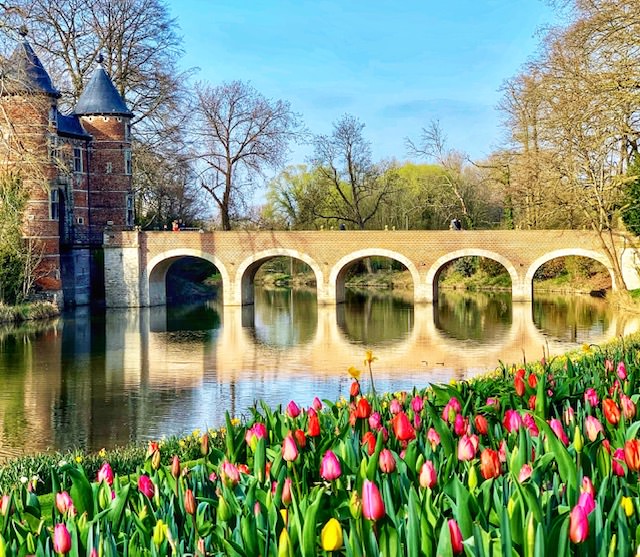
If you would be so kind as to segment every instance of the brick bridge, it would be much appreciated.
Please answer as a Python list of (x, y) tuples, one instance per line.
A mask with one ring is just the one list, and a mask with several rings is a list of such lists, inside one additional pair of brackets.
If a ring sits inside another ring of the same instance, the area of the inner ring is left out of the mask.
[(437, 299), (437, 286), (439, 274), (448, 262), (464, 256), (481, 256), (500, 262), (511, 275), (513, 301), (530, 301), (532, 297), (532, 283), (535, 272), (543, 263), (558, 257), (585, 256), (601, 263), (609, 270), (613, 288), (640, 288), (640, 280), (637, 269), (640, 265), (640, 252), (631, 247), (631, 238), (618, 234), (615, 239), (625, 285), (617, 284), (610, 263), (595, 232), (580, 230), (509, 231), (505, 230), (456, 231), (238, 231), (205, 233), (196, 231), (165, 232), (113, 231), (107, 230), (104, 239), (106, 307), (138, 307), (162, 305), (166, 302), (166, 274), (172, 263), (185, 256), (202, 258), (216, 266), (222, 277), (224, 306), (248, 305), (253, 303), (253, 280), (259, 267), (273, 257), (286, 256), (303, 261), (309, 265), (316, 277), (318, 304), (329, 305), (343, 302), (345, 294), (344, 278), (349, 267), (362, 258), (373, 256), (389, 257), (405, 265), (413, 278), (415, 303), (430, 303)]

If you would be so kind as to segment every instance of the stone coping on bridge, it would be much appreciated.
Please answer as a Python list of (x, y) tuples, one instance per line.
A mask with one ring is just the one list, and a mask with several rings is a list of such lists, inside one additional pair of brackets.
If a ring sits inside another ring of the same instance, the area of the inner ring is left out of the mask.
[(280, 256), (291, 257), (308, 264), (316, 278), (318, 302), (322, 304), (335, 304), (344, 300), (346, 272), (352, 264), (366, 257), (387, 257), (403, 264), (413, 278), (415, 303), (429, 303), (437, 299), (437, 282), (442, 269), (451, 261), (464, 256), (486, 257), (501, 263), (510, 274), (513, 300), (526, 301), (531, 299), (533, 275), (542, 264), (557, 257), (582, 256), (598, 261), (609, 271), (613, 289), (623, 287), (617, 281), (611, 254), (617, 256), (626, 288), (640, 288), (638, 275), (639, 259), (633, 237), (622, 234), (613, 235), (609, 243), (595, 232), (584, 230), (540, 230), (514, 231), (510, 230), (416, 231), (393, 230), (371, 231), (219, 231), (213, 232), (187, 231), (173, 232), (169, 231), (147, 232), (135, 231), (107, 231), (104, 238), (106, 299), (108, 307), (163, 305), (166, 301), (166, 274), (172, 263), (183, 257), (197, 257), (211, 262), (221, 274), (223, 286), (223, 301), (225, 305), (244, 305), (253, 303), (253, 280), (259, 267), (271, 258)]

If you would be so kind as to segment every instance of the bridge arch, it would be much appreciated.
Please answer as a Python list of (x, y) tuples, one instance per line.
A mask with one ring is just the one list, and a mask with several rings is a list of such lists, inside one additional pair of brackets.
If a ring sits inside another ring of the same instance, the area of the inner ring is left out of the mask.
[(467, 248), (460, 250), (454, 251), (441, 257), (434, 262), (427, 272), (426, 279), (427, 288), (432, 292), (432, 300), (436, 302), (438, 294), (437, 290), (438, 286), (438, 279), (443, 268), (446, 264), (462, 257), (484, 257), (496, 261), (504, 266), (511, 278), (512, 288), (512, 300), (523, 300), (522, 280), (518, 274), (516, 268), (510, 260), (496, 252), (477, 248)]
[[(308, 265), (314, 273), (316, 280), (316, 287), (319, 291), (324, 280), (322, 270), (315, 260), (308, 255), (294, 249), (276, 248), (272, 248), (253, 254), (248, 258), (241, 262), (237, 269), (233, 286), (233, 290), (230, 294), (233, 300), (239, 301), (241, 305), (249, 305), (254, 303), (254, 293), (253, 284), (255, 276), (260, 266), (270, 259), (283, 256), (290, 257), (302, 261)], [(228, 299), (225, 295), (225, 304)]]
[(208, 261), (216, 267), (222, 276), (223, 296), (230, 284), (230, 276), (224, 264), (219, 258), (212, 254), (200, 250), (187, 248), (178, 248), (159, 253), (148, 262), (142, 276), (142, 298), (148, 301), (147, 306), (166, 305), (166, 275), (171, 265), (176, 261), (184, 257), (193, 257)]
[(332, 268), (329, 275), (328, 286), (329, 290), (335, 294), (335, 303), (342, 303), (345, 299), (345, 276), (348, 269), (349, 265), (367, 257), (386, 257), (402, 263), (408, 270), (412, 277), (414, 288), (414, 300), (418, 301), (421, 282), (418, 270), (413, 262), (404, 255), (398, 252), (386, 249), (378, 248), (368, 248), (356, 251), (348, 254), (337, 261)]
[(572, 256), (579, 256), (588, 258), (596, 261), (600, 263), (606, 268), (609, 273), (611, 280), (612, 289), (616, 289), (618, 286), (616, 283), (614, 271), (608, 258), (601, 252), (594, 251), (580, 248), (566, 248), (552, 251), (534, 260), (528, 269), (525, 276), (525, 287), (529, 289), (532, 294), (533, 290), (533, 281), (535, 273), (543, 264), (556, 258)]

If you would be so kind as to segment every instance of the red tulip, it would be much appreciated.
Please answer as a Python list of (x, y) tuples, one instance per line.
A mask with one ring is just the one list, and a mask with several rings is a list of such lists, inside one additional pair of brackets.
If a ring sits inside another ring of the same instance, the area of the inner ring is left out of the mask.
[(374, 521), (378, 520), (385, 516), (385, 506), (378, 488), (375, 483), (365, 479), (364, 482), (362, 492), (362, 510), (363, 516), (367, 519)]
[(358, 396), (360, 393), (360, 386), (358, 381), (354, 380), (351, 385), (350, 390), (350, 397), (354, 398)]
[(536, 389), (537, 385), (537, 377), (535, 374), (531, 373), (528, 377), (528, 382), (529, 386), (533, 389)]
[(364, 435), (362, 439), (362, 444), (367, 446), (367, 450), (369, 457), (374, 453), (377, 440), (376, 436), (370, 431), (367, 431)]
[(393, 429), (395, 435), (398, 440), (403, 441), (409, 441), (415, 438), (415, 431), (408, 418), (404, 412), (400, 412), (395, 415), (392, 421)]
[(486, 435), (488, 432), (488, 422), (486, 418), (479, 414), (475, 416), (474, 420), (476, 432), (481, 435)]
[(625, 442), (624, 447), (624, 456), (628, 469), (634, 472), (640, 470), (640, 441), (637, 439), (632, 439)]
[(603, 410), (605, 417), (610, 424), (615, 425), (620, 421), (621, 413), (619, 408), (616, 402), (613, 399), (609, 398), (604, 400), (603, 401)]
[(462, 461), (467, 461), (473, 459), (477, 448), (477, 444), (474, 444), (472, 440), (472, 436), (464, 435), (459, 439), (458, 450), (458, 459)]
[(356, 417), (360, 419), (366, 419), (370, 416), (371, 412), (371, 406), (367, 398), (361, 397), (358, 401), (356, 407)]
[(192, 489), (186, 489), (184, 496), (184, 506), (187, 513), (191, 515), (195, 515), (197, 509), (197, 505)]
[(289, 432), (284, 439), (282, 445), (282, 456), (285, 461), (291, 462), (296, 460), (299, 454), (297, 445), (291, 432)]
[(297, 404), (296, 404), (292, 399), (287, 406), (287, 413), (291, 418), (295, 418), (299, 415), (301, 411)]
[(108, 485), (112, 485), (114, 476), (111, 466), (108, 462), (104, 462), (97, 474), (97, 480), (99, 484), (103, 481), (106, 481)]
[(309, 420), (307, 434), (310, 437), (315, 437), (319, 436), (321, 432), (319, 420), (318, 416), (315, 414), (309, 417)]
[(71, 549), (71, 537), (69, 532), (65, 524), (56, 524), (54, 528), (53, 541), (53, 547), (55, 552), (59, 554), (67, 554)]
[(528, 406), (531, 411), (535, 410), (536, 402), (537, 398), (535, 394), (533, 395), (531, 395), (528, 400)]
[(304, 431), (300, 430), (301, 429), (296, 429), (293, 433), (295, 439), (299, 448), (302, 449), (306, 447), (306, 437)]
[(427, 461), (423, 463), (421, 468), (419, 478), (420, 486), (424, 488), (429, 487), (427, 488), (433, 489), (437, 482), (437, 476), (435, 468), (431, 461)]
[(321, 462), (320, 469), (320, 476), (324, 479), (328, 481), (333, 481), (341, 476), (341, 468), (340, 463), (337, 457), (333, 451), (327, 450)]
[(501, 467), (498, 452), (491, 449), (487, 448), (482, 451), (480, 458), (480, 470), (483, 477), (485, 479), (495, 478), (501, 475)]
[(288, 505), (292, 502), (291, 486), (292, 482), (290, 478), (286, 478), (284, 481), (283, 486), (281, 497), (283, 504)]
[(571, 541), (576, 544), (584, 542), (588, 538), (589, 532), (589, 526), (587, 514), (582, 506), (576, 505), (572, 510), (570, 514), (569, 536)]
[(453, 519), (449, 519), (448, 524), (451, 542), (452, 550), (454, 554), (460, 554), (464, 551), (462, 535), (458, 523)]
[(250, 470), (247, 464), (243, 463), (237, 465), (238, 472), (246, 475), (250, 473)]
[(516, 376), (514, 379), (514, 386), (516, 393), (520, 397), (524, 395), (525, 391), (525, 384), (523, 378), (520, 376)]
[(152, 480), (146, 475), (144, 474), (138, 477), (138, 488), (139, 492), (149, 498), (153, 497), (155, 493), (155, 486)]
[(389, 473), (393, 472), (396, 468), (396, 462), (394, 457), (392, 453), (389, 449), (385, 448), (380, 452), (379, 459), (379, 466), (381, 471), (385, 473)]

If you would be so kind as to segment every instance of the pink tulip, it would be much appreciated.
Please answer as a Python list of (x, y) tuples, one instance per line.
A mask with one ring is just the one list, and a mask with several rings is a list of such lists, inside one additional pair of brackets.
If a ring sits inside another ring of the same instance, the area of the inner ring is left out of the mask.
[(296, 404), (292, 399), (287, 406), (287, 413), (291, 418), (295, 418), (299, 415), (301, 411), (297, 404)]
[(584, 492), (579, 495), (578, 505), (582, 507), (587, 515), (591, 513), (595, 508), (595, 502), (594, 495), (588, 492)]
[(2, 496), (0, 506), (0, 514), (3, 516), (7, 516), (10, 512), (10, 507), (11, 499), (10, 495), (6, 494)]
[(523, 424), (522, 419), (520, 415), (517, 411), (510, 409), (506, 409), (503, 421), (503, 425), (508, 432), (511, 433), (518, 431)]
[(529, 413), (525, 413), (522, 417), (523, 423), (526, 427), (532, 437), (536, 437), (540, 434), (536, 423), (533, 417)]
[(458, 450), (458, 459), (461, 461), (468, 461), (474, 458), (477, 446), (473, 444), (472, 438), (473, 436), (464, 435), (459, 439)]
[(384, 503), (378, 488), (375, 483), (365, 479), (364, 482), (362, 492), (362, 512), (364, 517), (369, 520), (375, 521), (384, 517), (386, 512)]
[(599, 433), (604, 433), (604, 429), (602, 423), (596, 418), (592, 416), (586, 416), (584, 422), (585, 428), (585, 432), (589, 440), (593, 443), (597, 438)]
[(219, 467), (219, 471), (221, 479), (225, 484), (230, 486), (234, 486), (238, 484), (240, 480), (240, 473), (238, 469), (235, 465), (226, 460), (225, 459)]
[(588, 476), (584, 476), (581, 483), (581, 493), (588, 493), (592, 495), (593, 496), (595, 496), (595, 489), (591, 480)]
[(439, 445), (441, 440), (439, 434), (436, 432), (434, 428), (430, 428), (427, 434), (427, 439), (431, 445), (432, 450), (436, 450), (434, 449)]
[(617, 374), (620, 379), (624, 381), (627, 377), (627, 374), (625, 365), (623, 361), (620, 361), (617, 366)]
[(589, 532), (589, 526), (587, 514), (582, 506), (576, 505), (572, 510), (570, 514), (569, 536), (571, 541), (576, 544), (584, 542), (588, 538)]
[(574, 411), (572, 407), (569, 406), (564, 409), (563, 414), (563, 420), (566, 426), (568, 427), (574, 423)]
[(148, 476), (143, 474), (139, 477), (138, 482), (138, 491), (149, 498), (152, 498), (155, 493), (155, 487), (152, 480)]
[(339, 461), (337, 457), (333, 451), (327, 450), (321, 462), (320, 469), (320, 476), (327, 481), (333, 481), (341, 476), (341, 466)]
[(520, 470), (518, 477), (518, 482), (522, 483), (531, 477), (533, 471), (531, 465), (527, 463), (523, 464)]
[(548, 422), (552, 430), (565, 446), (569, 444), (569, 441), (567, 436), (563, 429), (562, 424), (559, 419), (553, 418)]
[(394, 457), (392, 453), (389, 449), (385, 448), (380, 452), (379, 459), (379, 464), (380, 470), (384, 473), (389, 473), (393, 472), (396, 468), (396, 462)]
[(371, 429), (375, 431), (379, 430), (382, 424), (382, 421), (381, 416), (379, 412), (376, 411), (371, 413), (368, 419), (369, 425)]
[(411, 406), (414, 412), (417, 413), (421, 412), (423, 408), (424, 402), (422, 397), (416, 395), (412, 400), (411, 402)]
[(460, 554), (464, 552), (463, 541), (461, 531), (457, 522), (453, 519), (449, 519), (448, 524), (450, 535), (452, 550), (454, 554)]
[(623, 448), (619, 448), (614, 451), (612, 459), (612, 470), (615, 475), (619, 477), (623, 477), (626, 475), (626, 471), (622, 465), (625, 461), (625, 456)]
[(245, 440), (248, 445), (254, 450), (259, 439), (266, 438), (267, 434), (266, 424), (260, 422), (256, 422), (250, 429), (248, 429), (245, 435)]
[(63, 514), (69, 510), (73, 510), (74, 506), (73, 501), (67, 491), (65, 491), (56, 494), (55, 501), (56, 507), (59, 513)]
[(605, 365), (605, 371), (608, 373), (613, 371), (614, 367), (613, 361), (609, 359), (606, 359), (604, 363)]
[(499, 399), (494, 398), (490, 397), (491, 398), (487, 398), (486, 403), (487, 406), (491, 407), (497, 411), (500, 409), (500, 404)]
[(314, 397), (312, 404), (313, 408), (317, 411), (319, 411), (322, 409), (323, 405), (323, 404), (320, 399), (316, 396), (317, 397)]
[(104, 462), (97, 474), (97, 480), (99, 484), (103, 481), (106, 481), (108, 485), (112, 485), (114, 476), (111, 466), (108, 462)]
[(397, 414), (402, 411), (402, 405), (399, 400), (394, 398), (390, 403), (389, 409), (390, 413), (394, 415)]
[(461, 413), (461, 406), (459, 401), (453, 396), (445, 406), (442, 413), (442, 419), (450, 423), (455, 419), (456, 414)]
[(286, 478), (284, 481), (283, 486), (281, 497), (283, 504), (287, 505), (291, 504), (292, 498), (291, 488), (292, 482), (290, 478)]
[(424, 488), (428, 488), (433, 489), (437, 482), (437, 476), (436, 471), (432, 462), (431, 461), (427, 461), (423, 463), (420, 471), (419, 480), (420, 486)]
[(285, 461), (291, 462), (296, 460), (298, 456), (298, 448), (295, 440), (292, 433), (290, 431), (286, 436), (283, 441), (282, 448), (282, 456)]
[(589, 403), (592, 408), (597, 408), (599, 401), (597, 393), (594, 388), (590, 388), (585, 389), (584, 396), (584, 400)]
[(620, 404), (623, 416), (626, 420), (631, 420), (635, 417), (636, 413), (636, 407), (635, 403), (631, 399), (623, 393), (620, 396)]
[(503, 438), (500, 443), (499, 450), (498, 452), (499, 456), (500, 462), (505, 463), (506, 463), (507, 453), (507, 446), (506, 442)]
[(67, 554), (71, 549), (71, 537), (69, 532), (65, 524), (56, 524), (54, 528), (53, 541), (53, 547), (55, 552), (59, 554)]
[(454, 431), (456, 435), (460, 436), (467, 432), (468, 426), (468, 420), (464, 418), (461, 414), (457, 414), (454, 421)]

